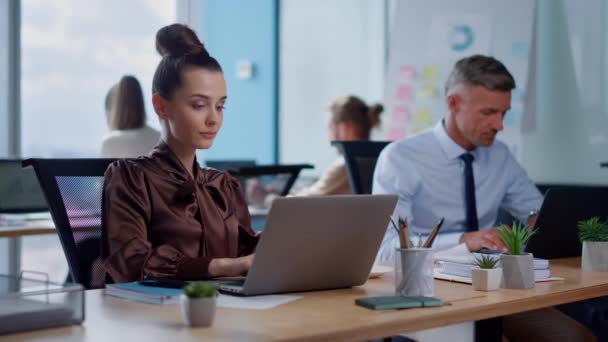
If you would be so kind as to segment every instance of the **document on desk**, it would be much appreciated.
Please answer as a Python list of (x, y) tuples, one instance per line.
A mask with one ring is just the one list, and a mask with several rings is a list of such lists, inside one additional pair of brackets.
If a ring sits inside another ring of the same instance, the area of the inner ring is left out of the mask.
[(218, 307), (229, 308), (250, 309), (263, 310), (273, 308), (286, 303), (300, 299), (303, 296), (287, 295), (268, 295), (244, 297), (223, 294), (219, 294), (217, 305)]

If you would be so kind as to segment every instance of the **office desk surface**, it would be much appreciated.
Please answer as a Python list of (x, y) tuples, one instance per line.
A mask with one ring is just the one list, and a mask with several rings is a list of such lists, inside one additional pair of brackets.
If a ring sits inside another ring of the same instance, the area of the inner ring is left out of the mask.
[[(57, 234), (57, 233), (53, 220), (34, 220), (12, 225), (0, 225), (0, 238), (5, 237), (12, 238), (31, 235)], [(71, 218), (70, 221), (73, 230), (85, 232), (89, 231), (94, 232), (98, 232), (100, 229), (101, 221), (101, 217), (77, 217), (75, 218)]]
[(55, 234), (57, 233), (54, 224), (52, 220), (41, 220), (37, 221), (32, 221), (16, 224), (0, 225), (0, 238), (12, 238), (30, 235), (36, 235)]
[(438, 308), (399, 310), (373, 311), (354, 305), (354, 299), (366, 296), (389, 295), (394, 292), (392, 276), (368, 281), (364, 286), (348, 289), (303, 293), (302, 299), (268, 310), (218, 309), (212, 328), (185, 328), (182, 324), (179, 305), (169, 305), (161, 306), (135, 303), (103, 296), (102, 290), (87, 291), (86, 318), (83, 326), (75, 326), (4, 336), (3, 341), (55, 340), (60, 341), (113, 341), (112, 337), (118, 337), (122, 340), (148, 341), (231, 340), (363, 340), (468, 321), (496, 317), (595, 297), (608, 295), (608, 273), (582, 273), (579, 268), (580, 258), (551, 261), (551, 271), (556, 275), (564, 277), (565, 281), (537, 283), (535, 289), (523, 290), (500, 290), (492, 292), (473, 291), (470, 285), (435, 280), (435, 295), (447, 302), (445, 306)]

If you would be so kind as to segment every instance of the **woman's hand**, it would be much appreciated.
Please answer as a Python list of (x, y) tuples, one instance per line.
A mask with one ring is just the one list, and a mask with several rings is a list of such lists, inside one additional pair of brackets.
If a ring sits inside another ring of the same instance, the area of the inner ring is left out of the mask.
[(254, 257), (254, 253), (246, 256), (237, 258), (219, 258), (213, 259), (210, 263), (208, 268), (208, 272), (211, 277), (232, 276), (238, 276), (248, 271), (252, 264)]

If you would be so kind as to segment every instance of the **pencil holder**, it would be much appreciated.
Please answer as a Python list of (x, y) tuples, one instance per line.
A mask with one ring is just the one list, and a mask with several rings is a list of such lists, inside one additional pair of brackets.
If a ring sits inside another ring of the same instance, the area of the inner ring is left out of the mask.
[(413, 248), (403, 249), (397, 248), (395, 256), (395, 286), (397, 295), (410, 296), (433, 296), (434, 292), (433, 279), (434, 279), (433, 268), (433, 263), (434, 257), (432, 248)]

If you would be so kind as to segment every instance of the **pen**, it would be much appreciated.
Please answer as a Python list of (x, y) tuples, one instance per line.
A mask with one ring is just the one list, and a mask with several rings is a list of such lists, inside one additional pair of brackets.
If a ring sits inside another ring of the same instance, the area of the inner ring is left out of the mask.
[(400, 233), (399, 230), (392, 217), (390, 217), (390, 221), (395, 230), (398, 234)]
[(438, 233), (438, 232), (442, 225), (444, 221), (444, 217), (443, 219), (442, 217), (438, 224), (434, 227), (424, 244), (423, 247), (426, 248), (430, 248), (432, 245)]

